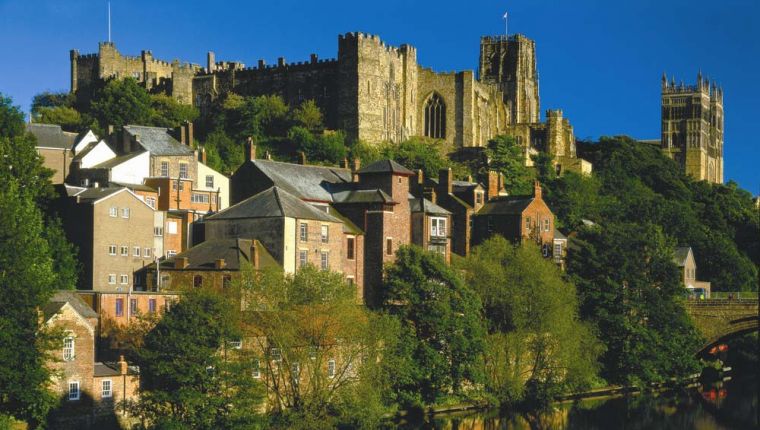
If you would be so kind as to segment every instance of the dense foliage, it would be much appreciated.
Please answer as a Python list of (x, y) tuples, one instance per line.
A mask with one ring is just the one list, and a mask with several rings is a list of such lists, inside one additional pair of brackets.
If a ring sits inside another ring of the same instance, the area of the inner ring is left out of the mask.
[(385, 284), (381, 292), (382, 308), (400, 320), (402, 329), (397, 356), (404, 364), (395, 372), (393, 384), (400, 401), (403, 405), (419, 405), (433, 403), (450, 393), (461, 394), (466, 386), (482, 382), (482, 360), (484, 329), (480, 299), (462, 280), (458, 273), (445, 263), (439, 255), (426, 252), (415, 246), (403, 246), (396, 252), (396, 261), (386, 269)]
[(25, 131), (22, 112), (0, 93), (0, 215), (0, 300), (0, 370), (0, 416), (11, 416), (28, 422), (34, 428), (43, 424), (48, 413), (57, 403), (49, 388), (50, 373), (45, 364), (50, 358), (48, 351), (59, 345), (60, 338), (42, 326), (39, 311), (56, 289), (73, 289), (77, 274), (72, 257), (75, 253), (65, 240), (58, 221), (42, 213), (51, 195), (49, 178), (51, 172), (44, 168), (35, 150), (35, 138)]
[(602, 348), (588, 324), (580, 321), (575, 286), (564, 279), (558, 267), (552, 262), (543, 258), (538, 247), (530, 243), (514, 246), (499, 235), (472, 249), (472, 254), (458, 264), (465, 275), (465, 280), (481, 297), (488, 329), (485, 352), (486, 387), (507, 405), (521, 404), (532, 407), (548, 405), (556, 395), (589, 387), (596, 376), (597, 358)]
[(140, 401), (131, 405), (130, 410), (141, 422), (143, 427), (155, 429), (177, 429), (182, 428), (213, 429), (253, 428), (260, 421), (256, 409), (263, 394), (252, 377), (250, 364), (234, 358), (236, 351), (229, 346), (229, 342), (241, 339), (240, 327), (235, 314), (235, 302), (215, 293), (201, 290), (192, 290), (185, 293), (180, 301), (167, 310), (160, 321), (146, 335), (141, 347), (137, 351), (141, 382)]

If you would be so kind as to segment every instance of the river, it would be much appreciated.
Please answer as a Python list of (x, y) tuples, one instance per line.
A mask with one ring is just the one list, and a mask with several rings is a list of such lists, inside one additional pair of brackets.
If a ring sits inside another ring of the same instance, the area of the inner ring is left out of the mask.
[(410, 423), (399, 426), (406, 429), (485, 430), (533, 430), (554, 429), (567, 430), (606, 429), (643, 430), (745, 430), (758, 429), (758, 381), (737, 379), (705, 388), (633, 396), (580, 401), (556, 406), (553, 412), (534, 415), (511, 413), (477, 413), (440, 416), (426, 422)]

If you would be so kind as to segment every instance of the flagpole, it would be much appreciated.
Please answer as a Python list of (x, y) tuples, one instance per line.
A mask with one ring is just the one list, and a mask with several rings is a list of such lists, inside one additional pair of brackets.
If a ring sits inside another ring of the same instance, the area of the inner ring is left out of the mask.
[(111, 40), (111, 9), (110, 2), (108, 2), (108, 41), (110, 44)]
[(505, 21), (505, 36), (508, 36), (508, 12), (505, 12), (504, 16), (503, 14), (503, 18)]

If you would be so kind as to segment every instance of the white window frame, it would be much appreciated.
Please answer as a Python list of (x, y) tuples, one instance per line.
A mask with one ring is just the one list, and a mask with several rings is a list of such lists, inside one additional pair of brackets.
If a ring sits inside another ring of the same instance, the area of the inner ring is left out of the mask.
[[(64, 361), (73, 361), (75, 358), (76, 349), (75, 344), (75, 337), (71, 334), (67, 334), (63, 341), (63, 346), (62, 355)], [(67, 346), (67, 342), (70, 342), (70, 346), (71, 347)]]
[(167, 233), (170, 234), (177, 234), (177, 222), (175, 221), (169, 221), (167, 224)]
[(128, 208), (121, 208), (121, 217), (126, 219), (130, 218), (130, 208), (126, 207)]
[(129, 281), (129, 275), (125, 274), (121, 274), (119, 280), (121, 285), (128, 285)]
[(109, 216), (112, 217), (118, 217), (118, 208), (116, 207), (110, 207), (109, 210)]
[(133, 256), (136, 257), (140, 257), (141, 255), (141, 247), (139, 246), (134, 246), (133, 249)]
[(446, 233), (447, 221), (445, 217), (431, 217), (430, 232), (430, 237), (446, 237)]
[(544, 231), (546, 232), (550, 231), (550, 229), (551, 223), (549, 218), (545, 218), (544, 221)]
[(116, 256), (117, 254), (117, 245), (113, 244), (112, 243), (109, 247), (108, 254), (112, 256)]
[(129, 246), (123, 245), (122, 244), (120, 251), (120, 255), (123, 256), (129, 256)]
[(172, 257), (176, 255), (178, 253), (174, 250), (167, 250), (166, 253), (167, 257)]
[(337, 368), (335, 359), (329, 359), (327, 363), (327, 377), (331, 379), (335, 377), (336, 375), (336, 370)]
[(242, 339), (238, 340), (228, 341), (228, 344), (230, 348), (238, 350), (242, 349), (243, 343)]
[(108, 277), (108, 284), (113, 285), (115, 285), (117, 280), (116, 274), (109, 274)]
[(321, 270), (325, 270), (323, 271), (329, 270), (329, 251), (321, 251), (320, 256), (320, 266)]
[(104, 379), (101, 383), (101, 398), (109, 398), (113, 397), (113, 385), (112, 380), (108, 379)]
[(280, 348), (274, 347), (270, 347), (269, 350), (269, 356), (271, 360), (272, 361), (276, 362), (280, 362), (282, 359), (282, 354)]
[(188, 165), (189, 164), (180, 162), (179, 165), (179, 178), (182, 179), (189, 179), (189, 176)]
[(260, 359), (255, 359), (253, 360), (253, 364), (252, 377), (255, 379), (260, 379), (261, 375)]
[[(69, 381), (68, 386), (69, 387), (68, 394), (68, 400), (71, 401), (76, 401), (80, 400), (81, 393), (80, 386), (80, 382), (78, 381)], [(73, 391), (72, 388), (76, 388)]]
[(169, 175), (169, 165), (168, 161), (161, 161), (160, 168), (160, 176), (163, 177), (168, 177)]
[(162, 237), (163, 235), (163, 227), (154, 227), (154, 237)]
[(206, 175), (205, 180), (206, 187), (209, 188), (213, 189), (214, 187), (214, 176), (212, 175)]
[(302, 243), (308, 241), (308, 224), (304, 222), (301, 222), (299, 226), (299, 239)]
[(156, 199), (153, 197), (146, 197), (146, 202), (151, 208), (155, 209), (156, 207)]
[(321, 242), (324, 243), (329, 243), (329, 225), (321, 225), (320, 234)]
[(298, 255), (299, 261), (299, 267), (301, 267), (305, 266), (308, 262), (308, 250), (304, 250), (302, 249), (300, 250), (299, 251), (299, 257)]

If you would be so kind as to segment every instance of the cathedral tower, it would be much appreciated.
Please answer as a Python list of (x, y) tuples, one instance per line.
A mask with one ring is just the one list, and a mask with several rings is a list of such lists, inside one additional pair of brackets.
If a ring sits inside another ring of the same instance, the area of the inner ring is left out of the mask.
[(662, 99), (661, 146), (664, 152), (676, 161), (687, 174), (698, 180), (705, 180), (715, 183), (723, 183), (723, 137), (724, 131), (723, 90), (702, 77), (701, 72), (697, 76), (696, 85), (675, 84), (675, 78), (668, 82), (666, 75), (662, 76)]
[(539, 122), (539, 90), (534, 41), (522, 35), (518, 34), (510, 36), (486, 36), (481, 38), (479, 68), (479, 79), (483, 82), (498, 84), (504, 95), (504, 101), (510, 113), (509, 120), (511, 124)]

